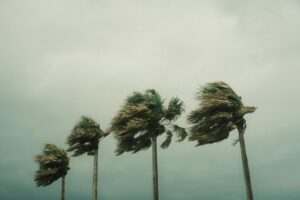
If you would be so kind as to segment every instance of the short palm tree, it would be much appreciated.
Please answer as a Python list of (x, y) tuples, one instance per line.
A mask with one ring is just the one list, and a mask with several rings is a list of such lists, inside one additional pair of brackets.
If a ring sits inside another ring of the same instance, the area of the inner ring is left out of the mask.
[(171, 142), (172, 135), (172, 131), (176, 132), (180, 142), (186, 137), (185, 129), (171, 123), (180, 116), (183, 111), (183, 103), (177, 98), (172, 98), (166, 108), (163, 101), (160, 96), (155, 90), (151, 89), (152, 90), (147, 90), (143, 93), (135, 92), (126, 99), (125, 103), (121, 108), (121, 109), (113, 119), (111, 125), (111, 131), (113, 131), (117, 142), (116, 154), (119, 155), (125, 152), (131, 152), (135, 153), (139, 151), (148, 149), (152, 144), (152, 158), (153, 180), (153, 199), (158, 200), (159, 196), (158, 191), (158, 181), (157, 158), (157, 145), (156, 141), (158, 136), (166, 133), (167, 135), (166, 140), (161, 144), (161, 148), (167, 148)]
[(68, 137), (67, 139), (67, 143), (69, 147), (67, 151), (72, 151), (73, 153), (72, 157), (73, 156), (78, 156), (82, 155), (86, 153), (89, 155), (94, 156), (93, 179), (93, 200), (97, 200), (97, 196), (98, 168), (98, 155), (99, 143), (101, 139), (107, 135), (107, 134), (103, 132), (100, 128), (100, 125), (97, 123), (91, 118), (84, 116), (82, 116), (80, 121), (76, 124), (71, 133)]
[(69, 158), (67, 155), (66, 151), (60, 148), (59, 148), (53, 144), (46, 144), (43, 149), (43, 153), (35, 156), (35, 160), (39, 165), (39, 169), (36, 171), (35, 176), (35, 181), (37, 186), (47, 186), (49, 185), (60, 178), (62, 179), (61, 192), (61, 200), (64, 200), (65, 192), (65, 176), (66, 176), (69, 169)]
[(237, 129), (239, 133), (239, 139), (241, 150), (244, 174), (248, 200), (252, 200), (253, 198), (250, 175), (248, 164), (244, 138), (244, 134), (246, 127), (246, 122), (243, 116), (248, 113), (252, 113), (257, 109), (253, 107), (244, 106), (239, 96), (234, 92), (230, 86), (223, 82), (211, 82), (202, 87), (196, 98), (200, 101), (199, 107), (189, 115), (188, 119), (193, 125), (190, 130), (189, 140), (195, 140), (199, 143), (197, 146), (221, 141), (227, 138), (232, 130)]

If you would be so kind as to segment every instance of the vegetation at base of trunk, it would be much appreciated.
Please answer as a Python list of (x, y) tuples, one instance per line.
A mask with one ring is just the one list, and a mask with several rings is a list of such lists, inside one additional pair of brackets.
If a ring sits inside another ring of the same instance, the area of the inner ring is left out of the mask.
[(43, 149), (43, 153), (35, 156), (35, 160), (39, 165), (39, 169), (36, 171), (35, 176), (35, 181), (37, 186), (45, 186), (49, 185), (60, 178), (61, 178), (66, 176), (69, 169), (69, 158), (67, 155), (66, 151), (60, 148), (53, 144), (46, 144)]

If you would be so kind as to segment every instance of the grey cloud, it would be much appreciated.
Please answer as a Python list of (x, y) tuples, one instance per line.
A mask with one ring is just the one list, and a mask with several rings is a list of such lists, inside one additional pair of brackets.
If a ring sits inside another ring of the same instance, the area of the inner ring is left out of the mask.
[[(42, 145), (49, 142), (65, 147), (65, 139), (81, 114), (92, 115), (105, 129), (127, 95), (136, 90), (156, 88), (166, 100), (172, 96), (177, 96), (185, 102), (186, 114), (178, 121), (184, 126), (188, 126), (184, 117), (198, 104), (193, 97), (199, 86), (209, 81), (223, 80), (229, 83), (243, 98), (244, 103), (258, 107), (257, 113), (247, 116), (248, 126), (246, 134), (247, 147), (256, 199), (299, 200), (299, 161), (295, 159), (300, 152), (298, 135), (300, 111), (297, 105), (300, 99), (298, 79), (300, 58), (299, 35), (300, 8), (298, 1), (252, 1), (247, 3), (239, 1), (132, 1), (30, 1), (0, 1), (0, 35), (1, 39), (0, 54), (0, 158), (0, 198), (5, 200), (24, 199), (59, 199), (59, 181), (46, 188), (36, 188), (33, 181), (34, 171), (37, 167), (32, 157), (41, 151)], [(172, 143), (168, 150), (159, 150), (160, 191), (162, 199), (222, 199), (239, 200), (245, 198), (244, 186), (239, 147), (230, 145), (238, 135), (234, 131), (229, 139), (221, 143), (196, 148), (192, 142)], [(100, 196), (104, 199), (151, 199), (151, 151), (114, 156), (115, 142), (111, 136), (101, 142), (100, 165)], [(67, 199), (86, 199), (91, 198), (92, 160), (89, 156), (71, 159), (71, 171), (67, 178)]]

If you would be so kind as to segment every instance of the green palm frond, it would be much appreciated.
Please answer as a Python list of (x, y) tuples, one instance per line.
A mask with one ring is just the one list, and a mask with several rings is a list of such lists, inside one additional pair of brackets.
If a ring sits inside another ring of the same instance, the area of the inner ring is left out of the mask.
[(151, 89), (147, 90), (146, 91), (144, 94), (139, 92), (134, 92), (134, 94), (128, 97), (126, 101), (128, 102), (125, 102), (129, 105), (143, 104), (150, 108), (152, 110), (161, 110), (163, 106), (163, 101), (160, 96), (155, 90)]
[(169, 103), (168, 107), (165, 111), (165, 119), (169, 120), (171, 120), (169, 121), (174, 120), (181, 115), (184, 110), (183, 107), (183, 102), (179, 100), (181, 99), (176, 98), (172, 98)]
[(58, 179), (66, 175), (68, 170), (69, 170), (69, 159), (65, 150), (61, 149), (56, 146), (52, 144), (46, 144), (44, 148), (43, 153), (35, 156), (35, 160), (39, 165), (39, 169), (36, 171), (35, 176), (35, 181), (37, 186), (46, 186), (52, 183)]
[(198, 141), (198, 145), (200, 145), (217, 142), (222, 140), (228, 138), (230, 132), (236, 128), (240, 126), (244, 126), (245, 120), (242, 120), (244, 115), (255, 111), (255, 107), (248, 107), (244, 106), (242, 102), (240, 97), (234, 92), (230, 86), (223, 82), (214, 82), (206, 84), (204, 87), (203, 86), (197, 94), (197, 99), (200, 101), (199, 106), (196, 110), (192, 111), (188, 117), (188, 121), (193, 124), (190, 129), (191, 135), (190, 133), (189, 139)]
[(176, 134), (179, 139), (178, 138), (177, 142), (180, 142), (184, 140), (187, 136), (187, 134), (186, 129), (181, 127), (177, 125), (173, 125), (173, 130)]
[(114, 132), (114, 135), (117, 141), (117, 148), (116, 153), (119, 155), (125, 152), (131, 152), (135, 153), (141, 150), (145, 150), (151, 146), (151, 137), (157, 137), (165, 132), (165, 126), (162, 122), (166, 120), (170, 122), (174, 120), (182, 113), (183, 109), (183, 103), (177, 98), (172, 98), (167, 109), (166, 110), (164, 106), (164, 102), (159, 94), (155, 90), (151, 89), (152, 90), (147, 90), (143, 93), (139, 92), (135, 92), (126, 99), (124, 104), (119, 111), (112, 121), (110, 130)]
[(86, 153), (89, 155), (93, 155), (95, 150), (99, 147), (98, 146), (99, 140), (106, 136), (107, 134), (103, 132), (100, 128), (100, 125), (97, 123), (91, 118), (84, 116), (82, 116), (80, 121), (76, 124), (71, 133), (68, 137), (67, 139), (67, 143), (69, 147), (67, 151), (72, 151), (73, 153), (72, 157), (73, 156), (78, 156), (83, 154)]
[(173, 134), (172, 133), (169, 129), (166, 133), (167, 135), (167, 136), (165, 140), (161, 145), (161, 148), (165, 149), (168, 148), (171, 142)]

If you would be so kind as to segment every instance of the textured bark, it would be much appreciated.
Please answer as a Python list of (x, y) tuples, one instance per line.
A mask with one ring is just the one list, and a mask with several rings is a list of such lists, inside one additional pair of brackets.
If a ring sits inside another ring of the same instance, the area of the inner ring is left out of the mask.
[(159, 199), (158, 182), (158, 175), (157, 158), (157, 148), (156, 137), (152, 137), (151, 139), (152, 143), (152, 163), (153, 179), (153, 200), (157, 200)]
[(93, 177), (93, 200), (97, 200), (97, 183), (98, 179), (97, 181), (98, 177), (98, 150), (99, 149), (95, 150), (94, 158), (94, 162)]
[(247, 198), (249, 200), (253, 200), (253, 195), (251, 183), (250, 171), (249, 170), (248, 161), (247, 157), (245, 144), (244, 137), (244, 130), (239, 129), (239, 139), (240, 143), (241, 153), (243, 168), (245, 183), (246, 184)]
[(62, 179), (61, 186), (61, 200), (64, 200), (65, 198), (65, 176), (64, 176), (60, 179)]

